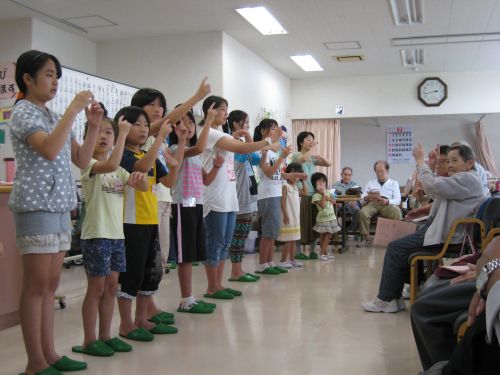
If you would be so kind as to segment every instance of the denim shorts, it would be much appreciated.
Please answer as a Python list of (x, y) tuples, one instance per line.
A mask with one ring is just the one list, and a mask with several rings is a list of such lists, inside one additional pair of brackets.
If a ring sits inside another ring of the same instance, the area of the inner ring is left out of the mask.
[(276, 239), (279, 237), (279, 233), (281, 224), (281, 197), (273, 197), (262, 199), (257, 201), (258, 209), (258, 215), (260, 220), (261, 234), (261, 238), (269, 238)]
[(84, 264), (87, 274), (91, 276), (108, 276), (112, 271), (119, 272), (125, 272), (126, 268), (126, 261), (124, 240), (120, 239), (109, 239), (98, 238), (94, 239), (89, 239), (81, 240), (81, 246)]
[(210, 211), (208, 215), (204, 218), (206, 241), (206, 258), (205, 265), (212, 267), (217, 267), (220, 261), (223, 261), (228, 258), (229, 249), (232, 239), (235, 226), (236, 216), (236, 212), (222, 212)]
[(31, 254), (53, 254), (70, 250), (71, 246), (71, 231), (48, 234), (28, 235), (16, 236), (16, 245), (22, 255)]

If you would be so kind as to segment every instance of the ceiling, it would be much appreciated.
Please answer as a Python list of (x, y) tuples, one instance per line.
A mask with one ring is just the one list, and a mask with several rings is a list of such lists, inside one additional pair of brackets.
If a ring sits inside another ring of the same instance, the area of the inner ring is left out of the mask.
[[(118, 39), (194, 32), (223, 31), (234, 38), (292, 79), (374, 75), (411, 74), (415, 72), (402, 66), (400, 48), (391, 45), (391, 38), (398, 38), (457, 34), (500, 33), (500, 0), (424, 0), (424, 23), (420, 25), (404, 26), (395, 26), (389, 6), (388, 0), (265, 0), (261, 1), (219, 0), (0, 0), (0, 20), (32, 16), (96, 42)], [(476, 43), (442, 43), (424, 46), (424, 65), (418, 68), (419, 73), (494, 70), (500, 70), (500, 41), (484, 42), (481, 36)], [(235, 12), (234, 8), (265, 5), (288, 31), (287, 35), (263, 36)], [(57, 20), (87, 16), (98, 15), (116, 24), (114, 26), (90, 28), (85, 32), (72, 28)], [(303, 72), (288, 56), (296, 54), (312, 54), (324, 68), (324, 72)], [(326, 50), (324, 42), (358, 41), (362, 48), (332, 51)], [(351, 63), (338, 63), (332, 56), (363, 55), (364, 61)], [(36, 10), (31, 10), (15, 2), (21, 3)]]

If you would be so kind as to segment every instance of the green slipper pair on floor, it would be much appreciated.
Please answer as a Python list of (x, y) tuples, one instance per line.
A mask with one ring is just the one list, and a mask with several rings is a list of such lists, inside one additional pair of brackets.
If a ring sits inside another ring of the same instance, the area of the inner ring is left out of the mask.
[(178, 333), (178, 329), (175, 327), (168, 325), (164, 323), (157, 323), (154, 327), (149, 330), (150, 333), (155, 334), (173, 334)]
[(145, 329), (141, 327), (138, 328), (130, 332), (125, 335), (120, 334), (120, 336), (134, 341), (147, 342), (153, 341), (154, 337), (152, 333)]
[(308, 260), (310, 259), (308, 255), (304, 253), (300, 253), (294, 257), (296, 258), (294, 259), (304, 260)]
[(153, 316), (149, 319), (147, 319), (151, 322), (156, 324), (160, 323), (169, 324), (175, 324), (175, 318), (173, 313), (163, 311)]
[(282, 273), (274, 267), (268, 267), (261, 271), (257, 270), (255, 272), (259, 274), (272, 275), (278, 275)]
[(276, 266), (272, 267), (279, 272), (282, 273), (288, 273), (288, 270), (282, 267)]
[(181, 304), (177, 310), (179, 312), (187, 313), (202, 314), (206, 314), (213, 313), (216, 307), (216, 305), (215, 304), (207, 303), (201, 300), (197, 300), (197, 301), (188, 307), (182, 307), (182, 305)]
[(203, 295), (207, 298), (219, 299), (228, 300), (232, 299), (236, 296), (241, 296), (242, 294), (241, 292), (230, 288), (227, 288), (223, 290), (219, 290), (212, 294), (207, 293)]
[(115, 352), (129, 352), (132, 350), (132, 346), (120, 339), (116, 337), (105, 341), (98, 340), (85, 346), (73, 346), (72, 351), (77, 353), (81, 353), (94, 356), (103, 357), (108, 357), (114, 355)]
[(255, 282), (259, 280), (261, 278), (257, 276), (248, 273), (243, 275), (238, 278), (229, 278), (228, 281), (243, 282)]

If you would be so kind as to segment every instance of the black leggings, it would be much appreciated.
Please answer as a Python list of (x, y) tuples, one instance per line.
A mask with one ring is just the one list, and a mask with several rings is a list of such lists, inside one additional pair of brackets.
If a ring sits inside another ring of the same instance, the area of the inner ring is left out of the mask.
[(161, 256), (158, 233), (158, 225), (124, 224), (125, 245), (126, 253), (126, 271), (121, 273), (119, 277), (120, 290), (119, 297), (132, 298), (138, 294), (151, 295), (157, 291), (163, 275), (162, 269)]

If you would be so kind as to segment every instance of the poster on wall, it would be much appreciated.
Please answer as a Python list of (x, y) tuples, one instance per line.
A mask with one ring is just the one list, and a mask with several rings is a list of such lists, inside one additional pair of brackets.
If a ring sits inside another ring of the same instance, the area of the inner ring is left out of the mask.
[[(93, 93), (96, 100), (103, 103), (107, 110), (109, 118), (113, 118), (120, 108), (130, 105), (132, 97), (138, 89), (138, 88), (113, 81), (68, 68), (62, 67), (62, 76), (59, 80), (58, 91), (56, 97), (47, 105), (54, 111), (62, 115), (65, 111), (77, 93), (84, 90), (89, 90)], [(86, 119), (84, 110), (78, 114), (73, 127), (78, 143), (83, 143), (84, 126)]]
[(7, 62), (5, 63), (0, 63), (0, 100), (11, 99), (15, 98), (17, 91), (17, 86), (15, 82), (15, 62)]
[(412, 152), (413, 148), (413, 126), (396, 126), (392, 127), (387, 127), (387, 160), (389, 164), (406, 163), (412, 162), (413, 160)]

